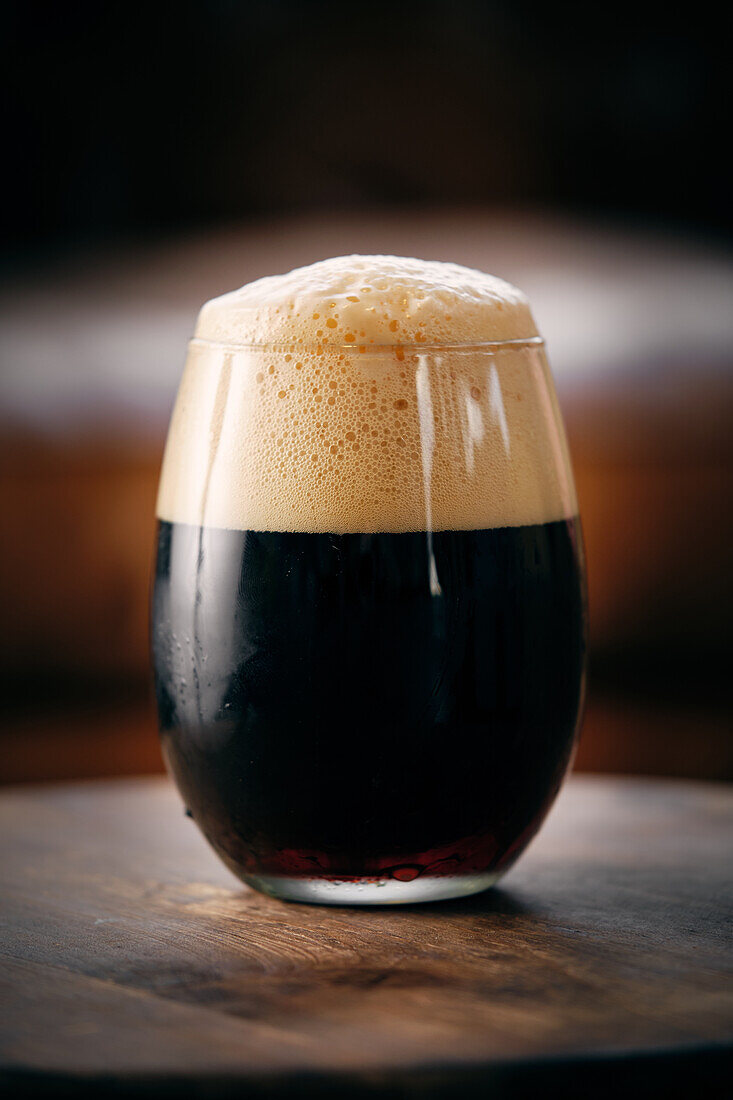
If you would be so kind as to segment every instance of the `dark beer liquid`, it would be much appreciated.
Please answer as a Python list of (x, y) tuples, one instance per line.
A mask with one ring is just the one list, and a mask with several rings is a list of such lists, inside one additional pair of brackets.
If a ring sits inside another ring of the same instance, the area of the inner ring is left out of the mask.
[(194, 818), (218, 854), (240, 876), (263, 874), (359, 880), (471, 874), (503, 869), (520, 853), (541, 823), (570, 762), (580, 701), (584, 650), (584, 613), (577, 522), (570, 520), (539, 525), (459, 532), (342, 535), (246, 532), (160, 522), (153, 619), (156, 684), (164, 753)]

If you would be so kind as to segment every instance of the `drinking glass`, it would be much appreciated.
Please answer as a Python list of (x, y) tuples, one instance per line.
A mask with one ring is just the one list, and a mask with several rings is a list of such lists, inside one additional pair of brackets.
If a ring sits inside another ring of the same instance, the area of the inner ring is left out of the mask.
[(152, 632), (162, 751), (190, 815), (228, 868), (251, 886), (281, 898), (338, 905), (427, 901), (483, 891), (511, 866), (538, 830), (571, 763), (582, 705), (585, 651), (584, 568), (577, 505), (564, 430), (541, 338), (476, 345), (359, 347), (239, 346), (193, 339), (174, 411), (162, 470)]

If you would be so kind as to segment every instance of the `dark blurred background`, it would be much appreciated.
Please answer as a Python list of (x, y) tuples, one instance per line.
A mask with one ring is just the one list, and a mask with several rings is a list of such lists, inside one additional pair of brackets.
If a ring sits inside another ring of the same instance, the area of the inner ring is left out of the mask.
[(138, 238), (266, 214), (396, 204), (528, 202), (693, 228), (714, 235), (730, 226), (730, 176), (722, 169), (728, 77), (716, 58), (727, 29), (713, 5), (644, 7), (643, 3), (579, 5), (573, 18), (562, 18), (562, 6), (503, 0), (343, 5), (307, 0), (211, 0), (188, 3), (42, 5), (28, 1), (6, 4), (2, 73), (10, 105), (4, 132), (12, 155), (1, 229), (16, 257), (51, 246), (72, 247), (133, 234)]
[(504, 0), (342, 5), (319, 2), (201, 2), (144, 5), (4, 3), (0, 74), (4, 105), (0, 278), (0, 443), (2, 690), (0, 781), (127, 773), (160, 769), (147, 662), (147, 602), (156, 481), (167, 420), (197, 308), (203, 300), (264, 274), (350, 251), (404, 253), (468, 263), (507, 277), (528, 291), (549, 345), (573, 452), (588, 546), (592, 629), (589, 711), (578, 767), (721, 778), (733, 778), (727, 658), (733, 602), (729, 546), (732, 459), (733, 347), (728, 75), (720, 56), (726, 29), (718, 6), (585, 5), (567, 17), (559, 7)]

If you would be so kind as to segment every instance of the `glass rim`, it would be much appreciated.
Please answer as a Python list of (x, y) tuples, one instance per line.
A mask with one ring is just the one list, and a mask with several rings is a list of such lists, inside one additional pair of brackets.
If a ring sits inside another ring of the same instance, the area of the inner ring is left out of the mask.
[(231, 352), (244, 351), (283, 351), (291, 353), (295, 351), (311, 352), (338, 351), (353, 351), (363, 355), (372, 352), (383, 354), (398, 351), (412, 353), (470, 351), (486, 351), (524, 347), (541, 347), (545, 345), (544, 338), (539, 335), (534, 336), (492, 341), (482, 341), (447, 343), (410, 342), (381, 344), (373, 343), (306, 343), (281, 341), (264, 343), (247, 343), (212, 340), (204, 337), (194, 336), (189, 339), (188, 346), (199, 346)]

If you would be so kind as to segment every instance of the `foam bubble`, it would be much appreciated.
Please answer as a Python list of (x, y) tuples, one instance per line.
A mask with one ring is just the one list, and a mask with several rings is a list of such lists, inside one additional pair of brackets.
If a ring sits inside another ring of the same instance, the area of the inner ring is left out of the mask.
[(257, 282), (207, 304), (201, 312), (175, 408), (166, 449), (157, 514), (165, 520), (238, 529), (334, 533), (485, 528), (540, 523), (575, 515), (577, 507), (553, 385), (525, 297), (501, 280), (457, 266), (385, 257), (346, 257)]

